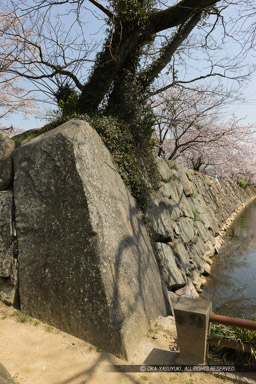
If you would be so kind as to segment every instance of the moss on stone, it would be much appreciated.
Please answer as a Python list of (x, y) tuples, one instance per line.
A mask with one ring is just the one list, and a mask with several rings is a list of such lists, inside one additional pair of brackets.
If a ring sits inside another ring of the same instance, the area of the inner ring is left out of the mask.
[(101, 116), (87, 116), (85, 118), (98, 133), (109, 150), (118, 168), (119, 172), (125, 183), (137, 201), (140, 208), (144, 211), (146, 208), (147, 197), (150, 190), (159, 188), (160, 178), (159, 172), (156, 165), (150, 143), (144, 142), (140, 143), (136, 142), (129, 126), (110, 116)]

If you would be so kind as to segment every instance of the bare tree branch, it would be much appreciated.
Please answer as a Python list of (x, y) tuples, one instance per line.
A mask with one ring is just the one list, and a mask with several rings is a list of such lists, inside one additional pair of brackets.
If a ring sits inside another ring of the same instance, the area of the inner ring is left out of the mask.
[[(246, 77), (245, 75), (241, 76), (229, 76), (225, 74), (219, 73), (209, 73), (209, 74), (193, 78), (194, 79), (184, 81), (180, 80), (175, 81), (169, 84), (154, 91), (150, 92), (150, 96), (154, 96), (168, 90), (169, 89), (175, 86), (189, 84), (202, 80), (213, 77), (218, 77), (232, 80), (236, 80), (238, 81), (243, 79)], [(251, 74), (249, 73), (246, 75), (248, 76)]]
[(149, 86), (153, 81), (166, 66), (170, 61), (172, 57), (177, 49), (188, 36), (200, 20), (202, 13), (200, 12), (195, 14), (192, 18), (185, 23), (180, 26), (178, 30), (173, 37), (162, 50), (160, 55), (151, 65), (147, 70), (147, 68), (138, 76), (144, 80), (144, 85)]
[(89, 2), (90, 2), (98, 8), (108, 16), (113, 22), (115, 21), (115, 17), (113, 13), (108, 9), (98, 2), (99, 1), (93, 0), (89, 0)]

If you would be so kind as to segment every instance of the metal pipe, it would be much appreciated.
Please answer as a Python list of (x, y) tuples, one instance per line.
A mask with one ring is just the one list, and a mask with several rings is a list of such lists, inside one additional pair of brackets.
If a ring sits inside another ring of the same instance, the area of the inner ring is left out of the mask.
[(221, 347), (225, 347), (233, 349), (240, 351), (251, 353), (252, 349), (248, 343), (236, 342), (238, 341), (227, 339), (223, 339), (215, 337), (213, 338), (209, 338), (208, 341), (209, 344), (214, 345)]
[(231, 326), (237, 327), (249, 330), (256, 330), (256, 321), (249, 320), (236, 318), (226, 316), (218, 315), (212, 313), (210, 316), (209, 321), (215, 323)]

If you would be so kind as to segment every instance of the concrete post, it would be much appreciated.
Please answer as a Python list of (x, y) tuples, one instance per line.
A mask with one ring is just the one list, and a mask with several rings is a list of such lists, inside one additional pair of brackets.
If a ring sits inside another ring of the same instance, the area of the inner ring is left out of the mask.
[(212, 310), (212, 303), (204, 300), (187, 298), (183, 297), (178, 303), (174, 305), (174, 312), (178, 338), (178, 342), (180, 350), (180, 354), (176, 362), (177, 364), (193, 365), (206, 364), (207, 338), (209, 326), (209, 317)]

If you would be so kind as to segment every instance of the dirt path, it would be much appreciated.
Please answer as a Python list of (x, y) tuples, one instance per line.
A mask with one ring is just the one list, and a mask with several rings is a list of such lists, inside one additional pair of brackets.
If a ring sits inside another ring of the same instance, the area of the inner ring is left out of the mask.
[[(0, 303), (0, 362), (6, 367), (17, 384), (131, 384), (161, 384), (169, 383), (194, 384), (199, 383), (216, 384), (236, 382), (241, 383), (252, 383), (256, 381), (256, 374), (230, 375), (224, 374), (220, 376), (206, 373), (158, 373), (142, 372), (130, 373), (110, 372), (106, 369), (116, 364), (122, 365), (128, 363), (109, 354), (104, 353), (95, 347), (83, 341), (58, 330), (36, 320), (28, 317), (15, 310)], [(131, 364), (171, 364), (177, 355), (176, 330), (173, 318), (159, 319), (149, 331), (135, 353)]]

